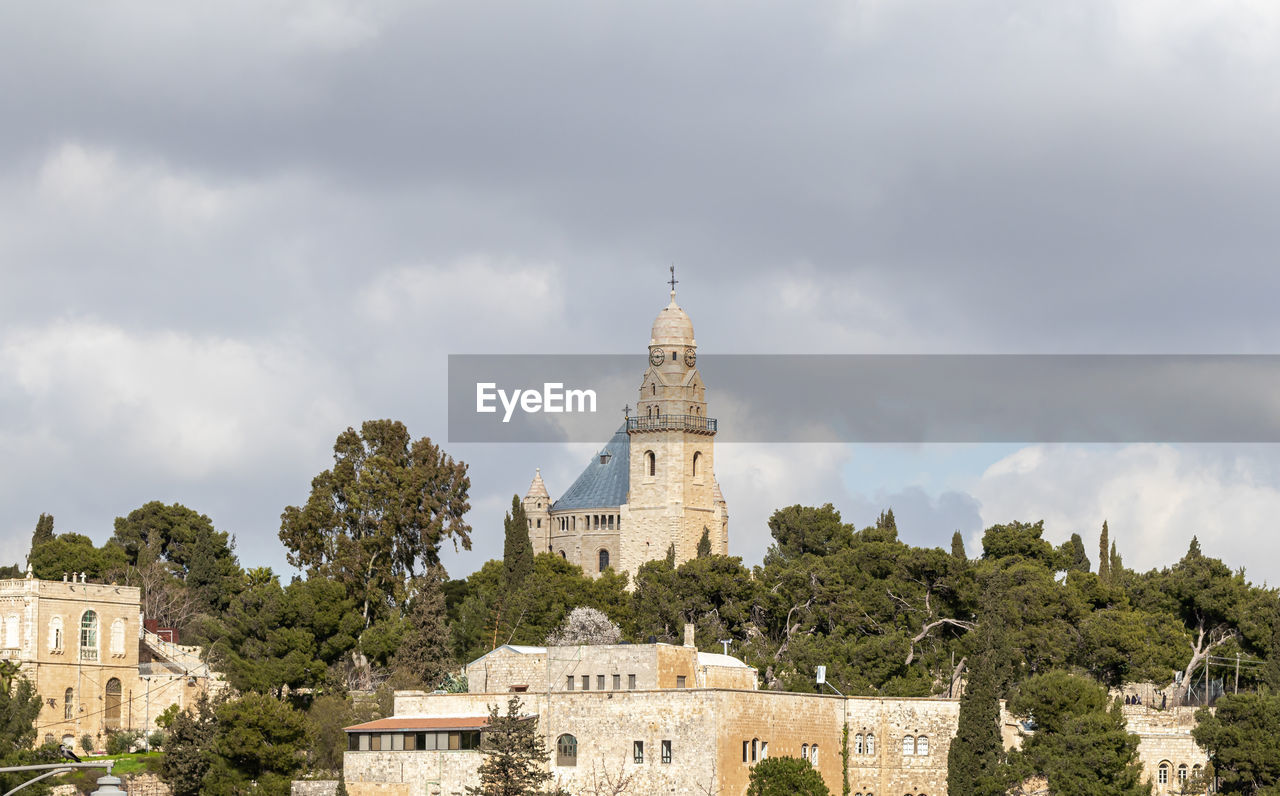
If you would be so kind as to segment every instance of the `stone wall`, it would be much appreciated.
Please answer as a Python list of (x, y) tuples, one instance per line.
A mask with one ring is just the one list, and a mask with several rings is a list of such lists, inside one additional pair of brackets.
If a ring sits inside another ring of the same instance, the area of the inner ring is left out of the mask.
[[(1157, 795), (1179, 792), (1181, 784), (1179, 776), (1181, 768), (1189, 779), (1203, 771), (1208, 762), (1207, 754), (1195, 743), (1191, 733), (1196, 724), (1194, 707), (1181, 707), (1157, 710), (1145, 705), (1123, 707), (1128, 729), (1140, 737), (1138, 753), (1144, 768), (1144, 779), (1153, 783), (1153, 793)], [(1167, 783), (1159, 783), (1161, 764), (1167, 767)]]
[(335, 796), (338, 785), (338, 780), (296, 780), (291, 783), (291, 796)]

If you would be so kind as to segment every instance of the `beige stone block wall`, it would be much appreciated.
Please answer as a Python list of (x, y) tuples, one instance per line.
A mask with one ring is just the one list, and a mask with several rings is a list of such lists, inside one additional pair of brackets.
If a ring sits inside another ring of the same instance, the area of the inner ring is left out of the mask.
[(479, 786), (478, 770), (482, 759), (482, 753), (472, 750), (456, 751), (390, 752), (347, 752), (344, 756), (344, 774), (348, 791), (353, 796), (403, 796), (425, 794), (429, 796), (463, 796), (468, 786)]
[(698, 668), (697, 687), (704, 688), (716, 688), (746, 690), (756, 690), (758, 683), (758, 672), (752, 668), (700, 665)]
[(547, 687), (547, 662), (545, 654), (521, 653), (501, 647), (465, 666), (469, 691), (476, 693), (492, 693), (509, 691), (513, 685), (526, 685), (530, 691), (545, 691)]
[[(1207, 755), (1194, 741), (1191, 732), (1196, 725), (1194, 707), (1178, 707), (1159, 711), (1143, 705), (1123, 707), (1128, 729), (1140, 737), (1138, 753), (1144, 769), (1144, 780), (1153, 783), (1153, 793), (1158, 795), (1180, 792), (1178, 775), (1179, 766), (1185, 765), (1189, 778), (1196, 765), (1202, 769), (1209, 764)], [(1168, 784), (1158, 784), (1159, 765), (1163, 762), (1169, 765)]]
[[(956, 733), (960, 701), (944, 699), (894, 699), (850, 698), (847, 703), (850, 732), (850, 783), (854, 793), (897, 794), (946, 794), (946, 763), (950, 742)], [(916, 754), (905, 754), (904, 736), (911, 736), (916, 745)], [(875, 753), (867, 754), (866, 736), (875, 733)], [(928, 740), (927, 754), (918, 754), (918, 740), (922, 737)], [(856, 754), (856, 737), (863, 735), (863, 755)]]
[[(751, 768), (766, 752), (760, 745), (767, 743), (767, 757), (786, 756), (801, 757), (802, 748), (817, 744), (819, 749), (817, 768), (829, 789), (836, 794), (841, 793), (842, 781), (841, 737), (843, 725), (843, 701), (840, 697), (777, 692), (709, 691), (714, 712), (717, 747), (715, 775), (722, 794), (744, 794), (749, 782)], [(757, 741), (757, 761), (751, 761), (752, 740)], [(744, 763), (744, 742), (747, 758)]]

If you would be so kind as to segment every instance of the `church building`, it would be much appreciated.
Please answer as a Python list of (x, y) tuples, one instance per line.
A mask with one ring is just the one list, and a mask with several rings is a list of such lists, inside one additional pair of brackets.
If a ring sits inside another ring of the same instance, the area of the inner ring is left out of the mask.
[(648, 366), (642, 378), (634, 417), (631, 413), (564, 494), (553, 500), (538, 470), (523, 501), (534, 551), (553, 552), (596, 576), (609, 567), (634, 576), (640, 564), (665, 557), (673, 550), (677, 565), (695, 557), (704, 535), (713, 554), (728, 553), (728, 511), (714, 471), (714, 444), (718, 422), (707, 414), (706, 390), (696, 366), (696, 343), (691, 319), (677, 303), (673, 277), (669, 304), (657, 314), (648, 343)]

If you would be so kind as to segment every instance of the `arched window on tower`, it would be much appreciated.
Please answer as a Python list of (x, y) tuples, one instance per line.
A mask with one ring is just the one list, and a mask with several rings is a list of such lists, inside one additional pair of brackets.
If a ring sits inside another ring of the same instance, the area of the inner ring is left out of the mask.
[(692, 476), (696, 478), (699, 476), (701, 460), (701, 452), (695, 452), (692, 461)]
[(67, 688), (64, 693), (64, 720), (72, 719), (74, 715), (74, 688)]
[(122, 684), (118, 678), (111, 678), (107, 683), (105, 689), (104, 722), (108, 730), (116, 730), (120, 728), (121, 722)]
[(608, 550), (604, 549), (601, 549), (598, 554), (599, 571), (603, 573), (607, 567), (608, 569), (610, 562), (610, 558)]
[(647, 476), (656, 476), (656, 454), (652, 451), (647, 451), (645, 455)]

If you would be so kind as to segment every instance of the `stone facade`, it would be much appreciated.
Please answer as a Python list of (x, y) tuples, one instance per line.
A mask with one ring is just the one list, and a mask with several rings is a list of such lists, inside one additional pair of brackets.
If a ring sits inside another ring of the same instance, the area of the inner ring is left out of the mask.
[(199, 649), (170, 643), (144, 630), (139, 588), (86, 582), (73, 575), (64, 581), (43, 581), (29, 575), (24, 579), (0, 580), (0, 657), (17, 662), (23, 675), (32, 681), (44, 702), (37, 723), (37, 742), (58, 741), (78, 746), (84, 734), (103, 744), (107, 731), (131, 729), (154, 731), (156, 717), (172, 703), (185, 708), (216, 679), (199, 659)]
[(594, 576), (608, 568), (634, 575), (640, 564), (665, 557), (673, 546), (677, 564), (692, 559), (705, 531), (714, 554), (728, 553), (728, 508), (714, 474), (717, 421), (707, 416), (706, 390), (696, 366), (696, 344), (690, 319), (676, 303), (674, 290), (669, 305), (662, 310), (653, 324), (648, 349), (649, 365), (642, 377), (636, 412), (593, 459), (574, 484), (557, 500), (553, 500), (538, 470), (522, 502), (534, 551), (557, 553)]
[[(596, 793), (596, 782), (605, 777), (634, 776), (631, 792), (736, 795), (746, 792), (752, 765), (769, 756), (789, 756), (810, 760), (833, 793), (841, 793), (845, 772), (841, 752), (843, 732), (848, 728), (848, 779), (853, 796), (945, 796), (949, 747), (958, 725), (959, 699), (846, 697), (757, 690), (757, 672), (731, 656), (698, 652), (688, 636), (685, 647), (665, 644), (558, 647), (501, 647), (467, 665), (470, 694), (396, 692), (394, 717), (347, 729), (353, 739), (365, 734), (482, 727), (491, 705), (504, 709), (509, 698), (517, 696), (526, 715), (534, 716), (552, 757), (549, 770), (569, 793)], [(345, 776), (351, 796), (382, 794), (458, 795), (477, 783), (482, 754), (474, 748), (432, 749), (428, 751), (349, 751), (345, 758)], [(1129, 729), (1139, 736), (1139, 756), (1156, 795), (1181, 793), (1180, 769), (1191, 780), (1208, 762), (1191, 737), (1194, 708), (1159, 710), (1144, 706), (1124, 707)], [(1001, 706), (1001, 726), (1007, 748), (1022, 744), (1021, 724)]]

